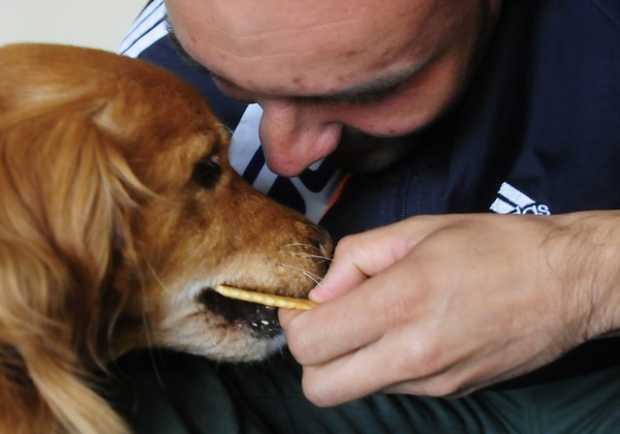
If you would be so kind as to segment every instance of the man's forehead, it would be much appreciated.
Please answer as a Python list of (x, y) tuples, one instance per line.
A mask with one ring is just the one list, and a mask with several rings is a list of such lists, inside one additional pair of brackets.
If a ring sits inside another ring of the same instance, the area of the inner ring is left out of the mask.
[(222, 0), (204, 0), (200, 6), (208, 11), (213, 25), (240, 37), (263, 33), (296, 31), (300, 29), (326, 25), (350, 19), (359, 19), (360, 12), (369, 8), (369, 4), (376, 3), (376, 0), (361, 0), (357, 5), (353, 2), (347, 0), (341, 1), (333, 1), (317, 0), (312, 2), (304, 1), (276, 0), (234, 0), (230, 1)]
[[(265, 93), (285, 91), (288, 87), (292, 92), (311, 93), (325, 93), (364, 81), (362, 76), (389, 66), (408, 46), (415, 35), (416, 23), (432, 12), (432, 0), (398, 0), (387, 2), (372, 0), (350, 1), (316, 0), (312, 2), (281, 0), (262, 0), (258, 2), (249, 0), (168, 0), (170, 18), (179, 39), (190, 55), (216, 73), (250, 89), (258, 87)], [(412, 65), (401, 62), (392, 66), (393, 71)]]
[(240, 37), (263, 32), (269, 32), (275, 29), (282, 31), (310, 28), (316, 25), (320, 26), (352, 19), (357, 20), (365, 16), (372, 16), (378, 19), (387, 17), (391, 15), (401, 15), (412, 8), (417, 3), (428, 4), (430, 0), (391, 0), (387, 2), (383, 0), (316, 0), (310, 1), (268, 0), (165, 0), (169, 9), (190, 11), (204, 22), (208, 20), (209, 25), (223, 29)]

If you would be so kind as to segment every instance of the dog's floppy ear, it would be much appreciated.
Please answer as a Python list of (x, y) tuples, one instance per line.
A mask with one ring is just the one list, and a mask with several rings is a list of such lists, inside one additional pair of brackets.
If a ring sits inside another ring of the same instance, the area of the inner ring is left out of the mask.
[(92, 115), (77, 110), (59, 114), (57, 109), (3, 125), (0, 115), (0, 432), (49, 434), (56, 433), (105, 434), (129, 432), (124, 423), (93, 389), (88, 373), (102, 362), (100, 351), (110, 321), (105, 312), (122, 309), (122, 296), (103, 291), (115, 249), (122, 250), (125, 260), (131, 256), (130, 218), (138, 198), (149, 194), (132, 173), (113, 140), (92, 122)]

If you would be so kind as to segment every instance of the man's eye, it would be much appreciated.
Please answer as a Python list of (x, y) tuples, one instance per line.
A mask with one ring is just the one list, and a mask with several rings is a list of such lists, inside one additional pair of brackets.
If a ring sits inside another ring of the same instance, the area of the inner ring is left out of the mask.
[(363, 105), (370, 104), (376, 104), (381, 102), (389, 98), (395, 94), (395, 89), (389, 89), (389, 90), (365, 94), (357, 96), (351, 98), (350, 103), (355, 104)]
[(206, 158), (200, 160), (195, 164), (192, 175), (192, 179), (194, 182), (207, 189), (213, 189), (221, 177), (221, 167), (217, 156), (212, 157)]

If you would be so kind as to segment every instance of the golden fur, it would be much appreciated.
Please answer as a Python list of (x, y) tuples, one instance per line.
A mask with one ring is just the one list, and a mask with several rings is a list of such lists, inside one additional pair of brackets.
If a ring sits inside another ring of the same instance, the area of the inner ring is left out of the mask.
[(137, 61), (95, 50), (61, 46), (20, 44), (0, 48), (0, 299), (0, 434), (113, 434), (130, 432), (123, 421), (95, 391), (93, 373), (103, 371), (107, 362), (129, 350), (158, 345), (222, 360), (254, 360), (264, 358), (281, 344), (282, 337), (258, 333), (241, 318), (227, 318), (199, 300), (206, 288), (221, 283), (303, 298), (314, 284), (308, 276), (324, 274), (324, 258), (332, 247), (324, 233), (297, 214), (268, 200), (245, 184), (227, 163), (228, 133), (214, 117), (200, 95), (167, 72)]

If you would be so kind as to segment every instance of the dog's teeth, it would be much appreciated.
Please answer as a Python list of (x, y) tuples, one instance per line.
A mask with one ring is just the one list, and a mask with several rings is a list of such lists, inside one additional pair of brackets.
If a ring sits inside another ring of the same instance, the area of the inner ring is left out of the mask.
[(269, 321), (265, 320), (261, 320), (261, 323), (264, 325), (268, 325), (270, 324)]

